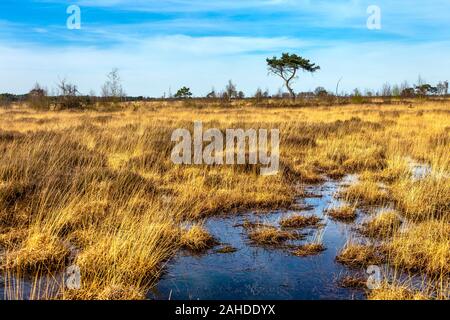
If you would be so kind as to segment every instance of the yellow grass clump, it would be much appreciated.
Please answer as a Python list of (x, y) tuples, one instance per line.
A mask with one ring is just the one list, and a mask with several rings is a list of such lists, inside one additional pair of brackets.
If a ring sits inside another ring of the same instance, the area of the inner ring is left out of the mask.
[(378, 248), (371, 245), (367, 245), (359, 244), (348, 243), (345, 247), (339, 254), (336, 258), (338, 262), (351, 267), (357, 267), (373, 265), (378, 265), (382, 264), (385, 260), (385, 256), (382, 249)]
[(30, 271), (35, 271), (41, 268), (49, 268), (58, 269), (62, 267), (70, 252), (66, 245), (57, 238), (50, 235), (39, 233), (34, 233), (23, 242), (17, 249), (9, 251), (2, 260), (6, 268), (27, 270)]
[(382, 212), (377, 216), (371, 220), (363, 224), (362, 232), (366, 235), (373, 237), (385, 238), (391, 236), (396, 232), (397, 232), (400, 227), (402, 222), (397, 212), (388, 210)]
[(330, 217), (336, 220), (343, 221), (350, 221), (355, 220), (357, 216), (356, 209), (356, 208), (346, 205), (342, 205), (344, 206), (329, 209), (327, 212)]
[(370, 291), (368, 298), (370, 300), (395, 301), (398, 300), (431, 300), (431, 297), (418, 290), (413, 290), (403, 285), (394, 285), (384, 284), (381, 288)]
[(280, 230), (274, 227), (266, 226), (258, 227), (250, 230), (248, 236), (252, 243), (260, 245), (279, 245), (283, 243), (288, 240), (294, 240), (299, 239), (300, 235), (295, 232), (291, 232)]
[(212, 237), (206, 229), (200, 225), (194, 225), (187, 230), (184, 230), (181, 237), (181, 246), (186, 249), (197, 252), (203, 251), (209, 249), (217, 243), (213, 236)]
[(418, 180), (406, 179), (402, 179), (392, 186), (393, 197), (401, 209), (405, 216), (412, 220), (424, 220), (436, 218), (443, 218), (448, 220), (448, 215), (450, 211), (450, 176), (441, 173), (436, 175), (429, 176), (423, 179)]
[(387, 191), (382, 189), (378, 183), (369, 181), (362, 181), (358, 183), (353, 185), (352, 185), (345, 190), (341, 193), (342, 198), (349, 202), (354, 202), (365, 205), (382, 205), (387, 203), (391, 200)]
[(303, 257), (320, 254), (322, 252), (326, 250), (323, 244), (319, 243), (312, 243), (308, 244), (302, 245), (296, 248), (292, 253), (296, 256)]
[(313, 227), (318, 226), (321, 220), (321, 219), (315, 216), (304, 216), (296, 215), (294, 216), (293, 216), (281, 219), (280, 224), (281, 227), (286, 228), (293, 228), (297, 229), (309, 227)]
[(409, 225), (404, 232), (397, 233), (388, 244), (388, 248), (391, 260), (394, 265), (414, 271), (423, 271), (430, 274), (437, 275), (444, 279), (450, 275), (450, 225), (444, 221), (434, 220)]

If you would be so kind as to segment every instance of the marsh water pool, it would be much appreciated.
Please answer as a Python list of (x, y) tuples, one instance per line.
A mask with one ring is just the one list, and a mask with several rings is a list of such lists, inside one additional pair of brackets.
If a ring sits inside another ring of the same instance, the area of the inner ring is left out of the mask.
[[(149, 299), (174, 300), (260, 300), (273, 299), (277, 300), (298, 299), (365, 299), (364, 290), (344, 288), (339, 285), (339, 279), (350, 272), (354, 272), (336, 262), (335, 257), (344, 246), (350, 237), (355, 236), (354, 224), (347, 224), (329, 219), (325, 212), (330, 207), (338, 206), (342, 203), (336, 196), (337, 191), (344, 185), (354, 182), (356, 176), (348, 176), (341, 181), (328, 181), (322, 184), (306, 187), (307, 196), (297, 200), (297, 206), (304, 209), (275, 211), (268, 213), (247, 213), (236, 216), (211, 218), (204, 225), (221, 244), (232, 246), (237, 251), (229, 253), (219, 253), (216, 248), (202, 255), (193, 255), (183, 251), (168, 264), (166, 272), (155, 289), (149, 293)], [(298, 245), (320, 240), (327, 250), (317, 255), (306, 257), (294, 256), (287, 248), (263, 247), (254, 245), (249, 242), (243, 223), (247, 221), (269, 223), (277, 226), (280, 219), (298, 213), (309, 215), (315, 215), (323, 219), (323, 226), (317, 229), (305, 229), (305, 239), (289, 242)], [(359, 220), (364, 214), (358, 213)]]

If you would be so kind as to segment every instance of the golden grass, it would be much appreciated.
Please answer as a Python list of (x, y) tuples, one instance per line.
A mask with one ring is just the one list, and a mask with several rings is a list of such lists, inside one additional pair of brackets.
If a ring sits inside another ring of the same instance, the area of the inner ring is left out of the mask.
[(12, 248), (17, 245), (25, 238), (27, 234), (27, 230), (25, 229), (19, 229), (9, 228), (5, 230), (4, 230), (2, 234), (0, 234), (0, 247), (4, 248), (5, 249)]
[(332, 208), (327, 211), (328, 215), (333, 219), (346, 222), (355, 220), (357, 216), (356, 210), (357, 209), (353, 207), (348, 205), (344, 205), (336, 208)]
[(266, 226), (262, 227), (258, 227), (250, 230), (248, 236), (251, 242), (258, 245), (265, 245), (270, 246), (279, 245), (289, 240), (295, 240), (300, 238), (299, 233), (280, 230), (274, 227)]
[(319, 243), (309, 243), (311, 244), (307, 244), (299, 246), (291, 253), (296, 256), (303, 257), (315, 255), (319, 254), (324, 251), (326, 250), (323, 244)]
[(209, 249), (215, 245), (216, 241), (203, 226), (199, 225), (193, 225), (187, 230), (183, 231), (181, 238), (181, 246), (186, 249), (196, 252), (200, 252)]
[[(284, 106), (259, 108), (246, 100), (225, 106), (204, 102), (193, 102), (188, 106), (178, 102), (152, 102), (121, 106), (115, 111), (39, 112), (23, 107), (0, 111), (0, 243), (6, 250), (1, 265), (7, 271), (13, 268), (59, 270), (73, 263), (80, 265), (84, 287), (76, 293), (64, 293), (63, 298), (100, 299), (141, 298), (156, 282), (166, 262), (186, 243), (201, 247), (207, 237), (200, 237), (198, 230), (188, 237), (182, 228), (216, 214), (232, 214), (246, 210), (271, 209), (289, 206), (302, 191), (298, 184), (319, 182), (327, 176), (337, 178), (350, 173), (360, 173), (360, 182), (343, 191), (343, 198), (359, 205), (377, 205), (392, 204), (407, 221), (406, 231), (392, 233), (392, 240), (385, 239), (388, 262), (401, 268), (434, 274), (443, 279), (448, 279), (448, 240), (447, 233), (449, 206), (450, 137), (448, 102), (425, 102), (410, 107), (401, 105), (352, 105), (335, 107), (295, 108), (288, 103)], [(260, 177), (255, 166), (174, 166), (169, 157), (173, 146), (170, 140), (171, 133), (178, 128), (191, 128), (194, 120), (201, 120), (206, 128), (278, 128), (281, 133), (281, 172), (278, 176)], [(370, 249), (359, 247), (355, 249), (345, 248), (344, 261), (357, 264), (379, 261)], [(434, 173), (422, 180), (412, 180), (406, 158), (428, 164)], [(293, 237), (292, 233), (263, 227), (263, 242), (276, 243)], [(249, 228), (250, 233), (261, 228)]]
[(69, 249), (60, 240), (53, 236), (39, 233), (35, 233), (28, 238), (16, 249), (11, 251), (6, 254), (3, 262), (6, 268), (17, 269), (21, 269), (31, 271), (35, 271), (41, 268), (61, 268), (70, 253)]
[(413, 224), (407, 227), (405, 232), (397, 233), (388, 245), (391, 261), (394, 265), (414, 271), (422, 271), (446, 279), (450, 274), (450, 225), (444, 221), (434, 220)]
[(101, 295), (105, 288), (120, 286), (128, 287), (132, 285), (139, 289), (152, 285), (159, 275), (165, 261), (169, 259), (178, 247), (179, 237), (177, 230), (171, 222), (163, 221), (158, 222), (152, 221), (151, 216), (145, 216), (138, 220), (125, 216), (120, 226), (115, 231), (108, 228), (101, 230), (91, 240), (92, 244), (85, 247), (75, 260), (75, 264), (80, 267), (84, 286), (83, 290), (91, 295)]
[(448, 221), (448, 215), (450, 211), (450, 176), (444, 172), (424, 178), (420, 180), (412, 181), (414, 180), (404, 178), (395, 183), (392, 187), (393, 196), (399, 207), (405, 215), (412, 220), (424, 220), (436, 218), (443, 218)]
[(367, 245), (348, 243), (336, 258), (338, 262), (351, 267), (365, 267), (371, 265), (381, 265), (385, 260), (385, 256), (382, 249), (378, 248), (371, 245)]
[(352, 185), (345, 190), (341, 192), (341, 197), (347, 201), (365, 205), (383, 205), (389, 203), (390, 199), (389, 195), (387, 191), (382, 189), (378, 183), (370, 181), (362, 181), (358, 183), (353, 185)]
[(431, 297), (418, 290), (412, 290), (406, 286), (400, 285), (394, 285), (384, 284), (381, 288), (370, 291), (368, 298), (370, 300), (394, 301), (397, 300), (430, 300)]
[(362, 180), (376, 181), (380, 181), (386, 183), (392, 183), (403, 177), (411, 178), (410, 168), (409, 168), (407, 160), (397, 155), (393, 155), (391, 159), (386, 159), (386, 167), (381, 170), (373, 171), (366, 171), (362, 172), (360, 176)]
[(362, 229), (362, 233), (368, 236), (373, 237), (385, 238), (391, 236), (398, 231), (402, 223), (401, 219), (396, 211), (389, 210), (382, 212), (377, 216), (369, 221), (364, 223)]
[(282, 228), (287, 228), (298, 229), (310, 227), (315, 227), (319, 225), (321, 221), (321, 219), (315, 216), (304, 216), (296, 215), (294, 216), (288, 217), (281, 219), (280, 223), (279, 223)]

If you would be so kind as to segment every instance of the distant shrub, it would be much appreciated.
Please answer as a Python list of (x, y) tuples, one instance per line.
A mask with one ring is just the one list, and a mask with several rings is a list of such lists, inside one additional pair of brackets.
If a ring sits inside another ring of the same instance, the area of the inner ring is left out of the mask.
[(411, 98), (415, 96), (415, 89), (413, 88), (406, 88), (404, 89), (403, 89), (401, 93), (401, 97), (406, 98)]
[(48, 110), (50, 107), (50, 100), (47, 95), (47, 91), (40, 86), (40, 85), (36, 83), (33, 89), (28, 93), (27, 97), (27, 101), (30, 107), (37, 110)]
[(262, 91), (261, 88), (258, 88), (254, 96), (255, 99), (258, 104), (262, 102), (265, 99), (269, 98), (269, 92), (268, 90)]
[(322, 87), (317, 87), (314, 92), (314, 94), (318, 97), (322, 98), (328, 96), (328, 93), (326, 89)]
[(122, 81), (117, 68), (115, 68), (107, 75), (107, 79), (105, 83), (102, 88), (102, 92), (103, 102), (112, 103), (117, 103), (124, 100), (126, 94), (122, 86)]

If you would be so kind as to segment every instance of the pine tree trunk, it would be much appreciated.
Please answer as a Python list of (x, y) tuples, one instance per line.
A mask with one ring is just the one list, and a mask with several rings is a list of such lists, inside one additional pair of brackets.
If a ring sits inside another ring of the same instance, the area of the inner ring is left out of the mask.
[(286, 86), (291, 96), (291, 98), (294, 102), (296, 100), (296, 96), (294, 91), (293, 90), (290, 86), (288, 81), (286, 81)]

